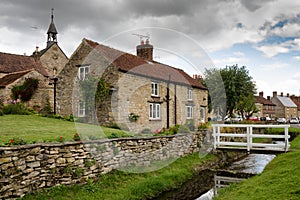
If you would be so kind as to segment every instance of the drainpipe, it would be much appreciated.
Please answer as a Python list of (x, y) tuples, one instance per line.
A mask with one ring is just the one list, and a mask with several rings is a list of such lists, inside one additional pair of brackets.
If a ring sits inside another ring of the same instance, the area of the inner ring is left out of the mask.
[(175, 83), (174, 86), (174, 123), (176, 126), (177, 122), (177, 97), (176, 99), (177, 92), (177, 88)]
[(170, 80), (171, 76), (169, 74), (169, 79), (167, 83), (167, 93), (166, 97), (167, 109), (167, 128), (171, 127), (170, 126), (170, 125), (169, 120), (170, 122), (169, 116), (170, 112), (169, 114), (170, 110), (169, 108), (170, 104), (169, 106), (170, 97), (169, 90), (170, 84)]

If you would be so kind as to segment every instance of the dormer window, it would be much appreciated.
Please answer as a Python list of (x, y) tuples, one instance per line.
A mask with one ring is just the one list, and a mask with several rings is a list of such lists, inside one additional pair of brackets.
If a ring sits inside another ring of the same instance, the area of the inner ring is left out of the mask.
[(78, 79), (81, 80), (85, 80), (87, 77), (88, 72), (89, 74), (89, 66), (80, 66), (78, 70)]
[(188, 99), (190, 102), (193, 98), (193, 93), (192, 89), (188, 89)]
[(158, 83), (154, 82), (152, 82), (151, 85), (151, 96), (153, 96), (158, 97), (159, 95), (159, 87)]

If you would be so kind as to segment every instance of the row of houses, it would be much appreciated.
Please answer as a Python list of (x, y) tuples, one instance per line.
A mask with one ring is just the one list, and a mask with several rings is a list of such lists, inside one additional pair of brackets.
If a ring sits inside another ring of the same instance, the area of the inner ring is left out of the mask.
[(50, 24), (47, 33), (47, 41), (46, 48), (42, 50), (36, 49), (31, 56), (0, 53), (0, 96), (7, 100), (11, 97), (11, 89), (15, 86), (22, 84), (26, 79), (35, 78), (39, 80), (39, 88), (27, 105), (39, 111), (43, 110), (48, 104), (53, 105), (54, 113), (62, 115), (74, 115), (84, 122), (93, 123), (104, 125), (120, 124), (132, 131), (140, 132), (145, 129), (154, 130), (172, 126), (176, 124), (191, 124), (195, 125), (207, 121), (208, 89), (202, 85), (197, 76), (192, 77), (181, 69), (152, 60), (154, 47), (150, 43), (149, 39), (140, 41), (136, 48), (136, 55), (127, 53), (84, 38), (69, 59), (59, 46), (57, 38), (58, 33), (54, 23), (54, 16), (52, 11)]
[(282, 91), (279, 95), (275, 90), (272, 97), (268, 96), (264, 98), (263, 92), (259, 92), (259, 96), (255, 96), (255, 101), (258, 112), (253, 115), (257, 116), (258, 118), (263, 117), (269, 117), (273, 119), (276, 118), (283, 118), (287, 119), (294, 118), (299, 118), (300, 116), (300, 97), (293, 95), (290, 96), (288, 92), (285, 96)]

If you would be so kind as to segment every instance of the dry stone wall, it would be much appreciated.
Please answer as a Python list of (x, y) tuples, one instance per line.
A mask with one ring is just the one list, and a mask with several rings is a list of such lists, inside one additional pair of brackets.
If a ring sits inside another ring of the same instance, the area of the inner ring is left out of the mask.
[(68, 185), (81, 183), (85, 183), (90, 178), (95, 179), (99, 178), (99, 175), (107, 173), (114, 169), (124, 169), (129, 167), (147, 166), (156, 161), (164, 161), (172, 158), (176, 158), (199, 151), (201, 144), (202, 132), (194, 134), (185, 134), (172, 136), (137, 138), (124, 138), (100, 140), (81, 142), (71, 142), (50, 144), (48, 143), (8, 147), (0, 147), (0, 199), (15, 199), (29, 193), (45, 188), (61, 184)]

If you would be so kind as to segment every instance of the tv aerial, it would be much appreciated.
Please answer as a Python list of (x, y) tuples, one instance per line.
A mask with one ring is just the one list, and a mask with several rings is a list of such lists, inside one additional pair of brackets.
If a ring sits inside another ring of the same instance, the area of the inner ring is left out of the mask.
[(134, 35), (140, 38), (140, 41), (145, 40), (143, 39), (149, 40), (150, 38), (150, 34), (148, 33), (145, 35), (135, 33), (131, 34)]

